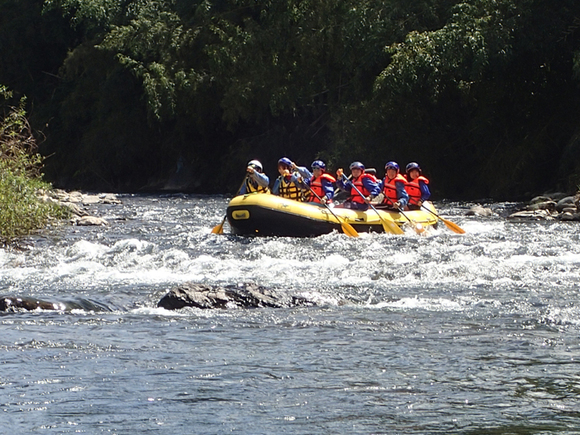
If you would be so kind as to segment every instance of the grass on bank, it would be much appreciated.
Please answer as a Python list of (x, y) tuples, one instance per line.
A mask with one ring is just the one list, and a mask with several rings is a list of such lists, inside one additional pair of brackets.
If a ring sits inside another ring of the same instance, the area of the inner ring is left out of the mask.
[(18, 106), (11, 106), (7, 104), (13, 94), (4, 86), (0, 85), (0, 103), (3, 99), (5, 104), (0, 104), (3, 111), (0, 121), (0, 245), (6, 245), (47, 226), (51, 220), (67, 218), (70, 214), (70, 210), (56, 203), (44, 202), (37, 193), (42, 190), (46, 191), (52, 189), (51, 185), (42, 180), (42, 171), (43, 158), (36, 152), (37, 145), (26, 117), (26, 113), (24, 109), (25, 99), (21, 99)]

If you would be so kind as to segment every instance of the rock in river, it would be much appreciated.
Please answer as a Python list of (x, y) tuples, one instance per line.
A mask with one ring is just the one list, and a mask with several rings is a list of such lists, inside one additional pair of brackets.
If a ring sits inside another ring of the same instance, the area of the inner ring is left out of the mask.
[(263, 287), (253, 284), (242, 284), (223, 287), (192, 283), (185, 283), (170, 290), (158, 303), (158, 307), (173, 310), (188, 307), (207, 309), (216, 308), (254, 308), (263, 307), (278, 308), (296, 306), (312, 306), (316, 304), (303, 298), (294, 296), (289, 298), (277, 294)]

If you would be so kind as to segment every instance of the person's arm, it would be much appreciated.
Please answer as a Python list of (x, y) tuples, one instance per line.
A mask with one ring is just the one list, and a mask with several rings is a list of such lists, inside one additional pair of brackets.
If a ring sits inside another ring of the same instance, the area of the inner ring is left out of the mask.
[(312, 178), (313, 175), (306, 167), (302, 166), (296, 166), (296, 168), (295, 168), (302, 178), (305, 180)]
[(329, 201), (333, 199), (334, 195), (334, 187), (332, 183), (328, 180), (323, 178), (322, 181), (322, 187), (324, 194)]
[(364, 177), (362, 181), (364, 186), (369, 193), (371, 199), (374, 198), (380, 194), (381, 190), (379, 186), (379, 183), (375, 182), (369, 177)]
[(272, 194), (277, 195), (279, 195), (280, 179), (280, 177), (275, 180), (274, 185), (272, 189)]
[(409, 197), (408, 194), (405, 189), (405, 183), (401, 181), (396, 181), (395, 184), (397, 194), (397, 198), (401, 208), (406, 207), (409, 201)]
[(421, 194), (421, 202), (427, 201), (430, 198), (431, 194), (430, 190), (427, 183), (426, 183), (422, 180), (420, 180), (419, 183)]
[(269, 178), (266, 174), (256, 171), (254, 171), (250, 176), (259, 186), (264, 187), (268, 187), (269, 183)]

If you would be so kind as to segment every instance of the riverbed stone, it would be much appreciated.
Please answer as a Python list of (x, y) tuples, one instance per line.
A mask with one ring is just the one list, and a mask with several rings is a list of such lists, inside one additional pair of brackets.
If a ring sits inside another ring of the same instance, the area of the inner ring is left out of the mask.
[(568, 196), (564, 198), (563, 198), (557, 202), (556, 206), (556, 210), (560, 212), (564, 211), (564, 209), (571, 207), (575, 207), (575, 196)]
[(530, 211), (545, 210), (549, 210), (551, 211), (556, 209), (556, 202), (552, 201), (546, 201), (542, 202), (531, 204), (526, 207), (526, 210)]
[(467, 216), (481, 216), (488, 217), (493, 215), (493, 213), (491, 209), (480, 205), (473, 205), (466, 213)]
[(171, 289), (158, 303), (158, 307), (173, 310), (189, 307), (204, 309), (247, 308), (258, 308), (262, 307), (277, 308), (296, 306), (311, 306), (316, 304), (301, 297), (295, 297), (287, 298), (263, 287), (251, 283), (221, 287), (195, 283), (185, 283)]
[(77, 219), (76, 220), (76, 225), (81, 226), (104, 226), (108, 225), (108, 222), (104, 219), (99, 217), (91, 216), (83, 216)]
[(542, 203), (543, 202), (550, 201), (554, 200), (550, 197), (545, 195), (541, 195), (535, 197), (530, 200), (530, 204)]
[(545, 209), (539, 209), (537, 210), (525, 210), (516, 212), (508, 216), (508, 219), (513, 220), (552, 220), (555, 218), (551, 214), (549, 210)]
[(10, 296), (0, 296), (0, 311), (5, 312), (30, 311), (37, 310), (37, 309), (55, 311), (64, 311), (66, 308), (65, 304), (57, 302), (49, 302), (30, 297)]
[(558, 218), (563, 221), (580, 221), (580, 213), (576, 212), (572, 213), (573, 212), (564, 212), (560, 214)]

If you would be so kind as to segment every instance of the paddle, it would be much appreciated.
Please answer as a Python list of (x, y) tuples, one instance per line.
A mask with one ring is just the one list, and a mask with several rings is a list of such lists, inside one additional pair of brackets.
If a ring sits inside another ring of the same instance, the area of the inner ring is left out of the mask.
[[(211, 233), (216, 234), (223, 234), (223, 227), (227, 218), (227, 213), (222, 220), (220, 224), (217, 225), (212, 229)], [(247, 175), (246, 175), (235, 196), (238, 196), (247, 179)]]
[(422, 204), (421, 207), (428, 211), (442, 221), (449, 229), (458, 234), (463, 234), (466, 232), (463, 229), (453, 222), (445, 219)]
[[(395, 223), (391, 221), (388, 221), (383, 218), (379, 212), (371, 203), (367, 204), (375, 211), (379, 218), (382, 224), (383, 228), (386, 233), (399, 234), (404, 234), (404, 231)], [(360, 192), (356, 186), (352, 182), (350, 183), (357, 193), (364, 199), (364, 195)], [(350, 181), (343, 173), (342, 175), (343, 180)]]
[(411, 225), (417, 234), (422, 234), (425, 232), (425, 228), (421, 225), (410, 219), (403, 211), (399, 206), (398, 210), (405, 218)]
[(352, 225), (347, 222), (341, 222), (338, 217), (327, 204), (323, 202), (320, 196), (312, 189), (310, 185), (303, 183), (307, 185), (311, 193), (316, 196), (316, 197), (328, 210), (336, 219), (341, 226), (343, 233), (350, 237), (358, 237), (359, 235)]
[[(401, 207), (397, 207), (397, 209), (405, 218), (411, 225), (417, 234), (422, 234), (425, 232), (425, 228), (421, 225), (410, 219), (403, 211)], [(387, 199), (394, 207), (394, 203), (388, 198)]]

